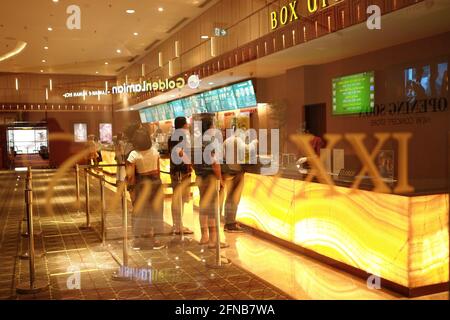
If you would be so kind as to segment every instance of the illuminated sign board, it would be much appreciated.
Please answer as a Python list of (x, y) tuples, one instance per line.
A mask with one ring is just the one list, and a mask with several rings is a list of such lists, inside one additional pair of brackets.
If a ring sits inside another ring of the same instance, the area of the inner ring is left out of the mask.
[(186, 86), (186, 82), (184, 78), (181, 77), (174, 80), (170, 80), (168, 79), (151, 82), (144, 81), (140, 83), (130, 84), (125, 83), (119, 86), (114, 86), (109, 90), (97, 90), (91, 91), (85, 90), (77, 92), (68, 92), (63, 95), (63, 97), (68, 98), (80, 97), (93, 96), (98, 96), (112, 94), (134, 93), (149, 92), (163, 92), (169, 90), (177, 89), (181, 89)]
[(174, 119), (181, 116), (190, 117), (195, 114), (208, 113), (215, 113), (225, 111), (248, 108), (257, 106), (257, 101), (253, 84), (251, 80), (243, 82), (217, 89), (197, 94), (191, 96), (155, 106), (140, 111), (142, 123), (149, 123)]
[[(278, 10), (270, 12), (270, 20), (271, 30), (274, 30), (281, 26), (287, 25), (287, 24), (300, 19), (300, 14), (297, 9), (298, 5), (298, 0), (290, 2), (288, 5), (282, 7), (278, 12)], [(303, 0), (307, 3), (306, 5), (309, 13), (312, 14), (316, 12), (321, 8), (322, 9), (329, 7), (332, 0)], [(333, 0), (335, 4), (344, 0)]]

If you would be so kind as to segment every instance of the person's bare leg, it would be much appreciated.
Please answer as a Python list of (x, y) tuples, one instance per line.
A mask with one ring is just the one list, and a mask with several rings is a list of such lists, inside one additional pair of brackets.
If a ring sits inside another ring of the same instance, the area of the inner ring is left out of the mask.
[(200, 215), (199, 217), (200, 221), (201, 237), (200, 244), (208, 244), (209, 239), (208, 232), (208, 216), (204, 215)]
[(214, 218), (210, 218), (208, 219), (209, 227), (209, 247), (211, 247), (216, 246), (217, 240), (217, 236), (216, 219)]

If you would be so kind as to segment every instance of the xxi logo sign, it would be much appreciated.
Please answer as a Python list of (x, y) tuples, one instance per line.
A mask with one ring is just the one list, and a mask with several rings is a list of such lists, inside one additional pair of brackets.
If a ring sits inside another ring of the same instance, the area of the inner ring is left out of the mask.
[[(374, 135), (378, 142), (372, 151), (367, 150), (364, 141), (367, 135), (360, 133), (352, 134), (326, 134), (324, 138), (328, 141), (326, 149), (332, 151), (334, 147), (341, 141), (346, 140), (352, 147), (363, 166), (361, 171), (355, 180), (352, 186), (353, 189), (358, 189), (362, 181), (362, 177), (369, 176), (372, 178), (375, 192), (386, 193), (392, 193), (391, 188), (386, 184), (381, 175), (375, 162), (376, 157), (389, 139), (396, 140), (398, 147), (398, 166), (399, 170), (398, 177), (398, 183), (394, 191), (399, 194), (413, 192), (414, 188), (409, 184), (408, 173), (408, 158), (409, 142), (412, 136), (412, 133), (378, 133)], [(312, 181), (315, 176), (321, 183), (328, 184), (333, 192), (335, 184), (324, 165), (324, 162), (316, 154), (310, 143), (312, 137), (309, 135), (297, 135), (292, 137), (292, 141), (305, 153), (311, 163), (312, 170), (305, 181)]]

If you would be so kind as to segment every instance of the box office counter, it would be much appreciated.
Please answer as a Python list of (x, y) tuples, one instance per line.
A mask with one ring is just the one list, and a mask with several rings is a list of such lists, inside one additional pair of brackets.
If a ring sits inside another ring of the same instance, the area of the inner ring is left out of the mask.
[(257, 234), (283, 244), (312, 257), (366, 279), (371, 275), (380, 276), (382, 286), (408, 296), (414, 296), (447, 290), (449, 277), (449, 232), (448, 227), (449, 197), (448, 190), (421, 191), (404, 195), (373, 192), (370, 184), (363, 184), (356, 190), (351, 188), (351, 183), (337, 180), (333, 193), (328, 185), (313, 181), (306, 181), (306, 176), (292, 170), (285, 170), (276, 176), (264, 176), (256, 170), (245, 174), (244, 188), (237, 215), (237, 221), (254, 229)]

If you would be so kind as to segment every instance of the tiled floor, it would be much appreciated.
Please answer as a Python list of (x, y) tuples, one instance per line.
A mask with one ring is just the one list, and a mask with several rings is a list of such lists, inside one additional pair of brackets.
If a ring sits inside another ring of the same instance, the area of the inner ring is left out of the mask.
[[(22, 260), (16, 257), (19, 253), (27, 251), (27, 239), (20, 236), (21, 223), (24, 211), (23, 198), (24, 178), (17, 179), (17, 175), (2, 174), (2, 189), (0, 197), (8, 200), (2, 204), (2, 237), (0, 257), (0, 299), (201, 299), (205, 300), (218, 299), (289, 299), (290, 297), (275, 287), (238, 266), (231, 264), (222, 269), (212, 269), (206, 266), (214, 257), (214, 252), (203, 248), (193, 241), (181, 245), (173, 236), (165, 236), (161, 239), (168, 245), (164, 250), (134, 250), (130, 249), (128, 267), (120, 269), (117, 261), (122, 262), (121, 218), (119, 210), (107, 210), (108, 236), (103, 246), (97, 232), (99, 228), (99, 196), (96, 182), (92, 180), (91, 203), (93, 230), (80, 230), (79, 227), (84, 225), (85, 216), (78, 213), (74, 204), (75, 194), (70, 177), (60, 180), (54, 194), (52, 202), (54, 214), (49, 214), (45, 209), (45, 195), (47, 183), (52, 177), (51, 172), (36, 172), (33, 176), (33, 184), (35, 203), (35, 229), (42, 232), (42, 237), (36, 237), (36, 253), (41, 257), (36, 259), (36, 279), (49, 282), (49, 289), (41, 293), (30, 295), (16, 295), (15, 284), (29, 281), (28, 260)], [(111, 279), (114, 273), (121, 273), (134, 281), (118, 281)], [(71, 290), (71, 285), (76, 284), (75, 271), (79, 271), (80, 289)], [(107, 189), (106, 199), (109, 204), (114, 193)]]
[[(404, 299), (398, 295), (382, 290), (370, 290), (362, 280), (247, 233), (241, 234), (221, 234), (231, 246), (223, 252), (233, 263), (221, 271), (208, 268), (204, 265), (214, 258), (214, 253), (200, 247), (195, 241), (199, 240), (198, 215), (192, 204), (186, 205), (184, 223), (195, 231), (193, 241), (182, 246), (172, 243), (173, 237), (162, 237), (169, 247), (159, 251), (140, 251), (130, 250), (129, 271), (141, 279), (133, 282), (120, 282), (111, 280), (111, 275), (117, 271), (122, 260), (121, 217), (119, 210), (111, 208), (114, 187), (107, 190), (107, 239), (103, 247), (99, 239), (100, 207), (98, 187), (98, 181), (91, 179), (91, 218), (93, 230), (79, 230), (85, 223), (84, 212), (78, 213), (75, 198), (74, 176), (68, 175), (58, 181), (52, 203), (55, 214), (50, 216), (45, 209), (45, 193), (52, 175), (51, 171), (34, 172), (35, 212), (37, 216), (36, 229), (43, 231), (43, 238), (37, 237), (37, 253), (46, 252), (45, 256), (36, 261), (38, 278), (47, 280), (51, 285), (48, 291), (32, 296), (15, 295), (14, 284), (28, 279), (28, 261), (16, 259), (17, 252), (23, 252), (26, 248), (26, 239), (19, 236), (24, 209), (23, 196), (24, 175), (17, 181), (18, 174), (0, 173), (1, 184), (0, 225), (1, 234), (0, 253), (0, 299), (221, 299), (285, 299), (291, 297), (298, 299)], [(80, 269), (81, 290), (69, 290), (67, 283), (74, 271), (70, 266)], [(170, 202), (167, 198), (165, 205), (165, 222), (171, 225)], [(420, 298), (423, 299), (448, 299), (448, 292)]]

